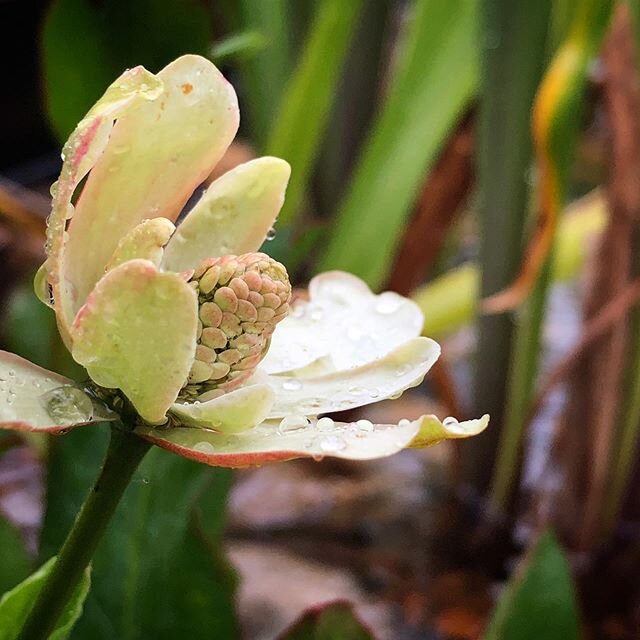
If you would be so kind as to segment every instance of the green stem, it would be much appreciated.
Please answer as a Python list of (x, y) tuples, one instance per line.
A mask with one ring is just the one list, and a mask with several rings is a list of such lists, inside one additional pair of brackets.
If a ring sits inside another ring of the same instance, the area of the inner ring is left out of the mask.
[(43, 640), (49, 637), (91, 560), (98, 545), (128, 484), (151, 444), (117, 427), (113, 427), (109, 447), (99, 476), (90, 494), (83, 505), (69, 534), (58, 556), (53, 570), (38, 597), (17, 640)]

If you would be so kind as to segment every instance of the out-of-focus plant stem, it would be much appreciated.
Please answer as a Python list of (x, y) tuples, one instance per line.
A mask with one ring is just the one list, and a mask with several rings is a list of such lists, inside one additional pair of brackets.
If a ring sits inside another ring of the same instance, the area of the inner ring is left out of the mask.
[(611, 0), (584, 0), (576, 6), (571, 27), (565, 41), (558, 49), (546, 73), (536, 97), (532, 122), (537, 164), (540, 176), (539, 189), (539, 213), (536, 227), (527, 256), (532, 263), (525, 266), (536, 278), (534, 287), (524, 307), (525, 313), (521, 318), (516, 333), (503, 427), (501, 432), (491, 491), (491, 502), (498, 511), (507, 512), (519, 479), (523, 434), (537, 376), (542, 325), (549, 283), (549, 253), (555, 241), (558, 220), (566, 199), (568, 177), (579, 129), (579, 117), (588, 64), (599, 49), (611, 11)]
[[(479, 116), (478, 157), (478, 176), (480, 231), (481, 298), (485, 298), (505, 289), (516, 276), (520, 263), (529, 192), (527, 176), (532, 162), (530, 128), (531, 106), (540, 78), (544, 63), (551, 2), (544, 0), (534, 3), (509, 0), (484, 0), (481, 4), (481, 30), (482, 62)], [(494, 428), (469, 445), (462, 446), (461, 477), (482, 492), (488, 488), (503, 419), (514, 323), (509, 313), (479, 317), (473, 406), (491, 414)]]
[[(416, 290), (411, 296), (421, 308), (425, 316), (424, 335), (439, 338), (472, 322), (477, 303), (479, 290), (479, 269), (476, 264), (470, 263), (453, 269)], [(583, 265), (591, 246), (604, 227), (607, 219), (606, 204), (601, 193), (596, 191), (584, 197), (570, 206), (559, 225), (557, 241), (552, 263), (552, 280), (557, 281), (566, 281), (575, 277)]]

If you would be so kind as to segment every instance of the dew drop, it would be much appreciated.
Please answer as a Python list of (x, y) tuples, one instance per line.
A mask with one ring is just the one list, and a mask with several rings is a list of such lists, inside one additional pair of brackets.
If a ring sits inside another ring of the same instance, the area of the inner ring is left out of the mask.
[(293, 431), (304, 428), (309, 426), (310, 423), (306, 416), (300, 415), (290, 415), (282, 419), (279, 425), (278, 429), (280, 432), (284, 432)]
[(382, 294), (379, 298), (375, 306), (376, 312), (382, 315), (388, 315), (396, 312), (399, 308), (402, 303), (402, 299), (393, 295), (386, 295)]
[(286, 379), (282, 384), (282, 388), (287, 391), (299, 391), (302, 387), (302, 382), (296, 379)]
[(444, 418), (442, 422), (445, 427), (447, 427), (454, 426), (459, 424), (458, 420), (454, 417), (450, 416)]
[(368, 420), (364, 419), (360, 419), (362, 420), (359, 420), (355, 423), (357, 428), (362, 431), (367, 432), (373, 432), (374, 430), (374, 426), (372, 422)]
[(409, 364), (405, 364), (400, 366), (395, 370), (394, 374), (397, 378), (403, 376), (408, 373), (411, 369), (411, 365)]
[(354, 386), (349, 388), (348, 392), (352, 395), (357, 396), (363, 395), (367, 393), (367, 390), (362, 387), (358, 386)]
[(341, 451), (346, 448), (346, 443), (344, 439), (338, 436), (334, 435), (330, 435), (323, 438), (320, 443), (320, 449), (324, 452), (328, 453)]
[(327, 417), (323, 417), (318, 420), (316, 426), (319, 431), (329, 431), (333, 429), (335, 424), (332, 418)]
[(93, 417), (93, 405), (90, 398), (80, 389), (71, 385), (65, 385), (53, 389), (41, 395), (40, 398), (43, 405), (50, 417), (58, 424), (62, 425), (90, 421)]
[(277, 233), (274, 227), (270, 227), (266, 233), (265, 240), (270, 241), (274, 240), (277, 234)]
[(8, 374), (10, 378), (11, 378), (15, 377), (16, 373), (15, 370), (12, 369), (8, 371)]
[(405, 418), (403, 419), (401, 419), (398, 424), (399, 427), (405, 427), (410, 425), (411, 423), (411, 421)]
[(380, 395), (380, 393), (378, 389), (376, 388), (371, 388), (368, 393), (371, 398), (378, 398)]

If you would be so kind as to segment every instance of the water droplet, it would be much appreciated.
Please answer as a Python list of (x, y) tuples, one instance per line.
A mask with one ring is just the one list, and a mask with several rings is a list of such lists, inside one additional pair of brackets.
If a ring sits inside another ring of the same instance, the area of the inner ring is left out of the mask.
[(93, 405), (90, 398), (80, 389), (71, 385), (65, 385), (53, 389), (41, 395), (41, 400), (50, 417), (59, 425), (72, 424), (90, 421), (93, 417)]
[(395, 370), (394, 374), (397, 378), (403, 376), (408, 373), (411, 369), (412, 368), (410, 364), (405, 364), (400, 366)]
[(296, 379), (286, 379), (282, 384), (282, 388), (287, 391), (297, 391), (303, 388), (302, 382)]
[(454, 426), (454, 425), (458, 425), (458, 421), (455, 417), (449, 416), (444, 418), (442, 422), (445, 427)]
[(270, 227), (266, 233), (265, 239), (268, 241), (271, 241), (275, 239), (277, 233), (274, 227)]
[(9, 377), (14, 378), (16, 374), (15, 370), (9, 370), (8, 373)]
[(411, 421), (405, 418), (399, 421), (398, 426), (403, 427), (409, 426), (411, 422)]
[(394, 394), (390, 395), (388, 399), (393, 400), (400, 398), (403, 392), (401, 391)]
[(279, 425), (278, 430), (281, 432), (294, 431), (299, 429), (308, 427), (310, 423), (306, 417), (302, 415), (290, 415), (282, 419)]
[(216, 450), (214, 446), (208, 442), (204, 441), (195, 444), (193, 449), (199, 452), (207, 454), (215, 454)]
[(323, 438), (320, 443), (320, 449), (324, 452), (328, 453), (341, 451), (346, 447), (346, 443), (344, 439), (338, 436), (334, 435), (330, 435)]
[(357, 428), (362, 431), (367, 432), (373, 432), (374, 430), (374, 426), (372, 422), (368, 420), (364, 419), (360, 419), (362, 420), (359, 420), (355, 423)]
[(14, 392), (10, 391), (7, 396), (7, 404), (12, 405), (16, 398), (16, 394)]
[(323, 417), (318, 420), (316, 426), (319, 431), (328, 431), (333, 430), (335, 424), (332, 418), (327, 417)]
[(150, 481), (149, 480), (147, 477), (142, 477), (141, 480), (142, 484), (149, 484)]
[(373, 388), (369, 390), (369, 396), (372, 398), (378, 398), (380, 395), (379, 389)]
[(52, 183), (50, 187), (50, 195), (55, 198), (57, 194), (58, 190), (58, 182), (56, 181)]
[(365, 388), (358, 386), (351, 386), (348, 391), (351, 395), (358, 396), (363, 395), (367, 393), (367, 391)]
[(376, 312), (382, 315), (388, 315), (397, 311), (402, 303), (402, 298), (393, 294), (389, 295), (383, 294), (379, 296), (379, 297), (375, 307)]

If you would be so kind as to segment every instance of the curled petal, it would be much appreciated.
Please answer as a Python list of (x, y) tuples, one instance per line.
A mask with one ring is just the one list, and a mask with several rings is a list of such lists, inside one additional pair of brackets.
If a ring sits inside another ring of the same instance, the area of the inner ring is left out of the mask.
[(277, 395), (269, 416), (271, 418), (281, 417), (291, 414), (314, 415), (339, 411), (369, 404), (397, 395), (421, 382), (426, 373), (436, 361), (440, 353), (440, 346), (430, 338), (419, 337), (410, 340), (382, 358), (356, 368), (304, 379), (288, 376), (269, 376), (268, 380)]
[(320, 360), (330, 370), (338, 371), (362, 365), (384, 356), (395, 348), (420, 334), (423, 326), (423, 314), (415, 303), (393, 292), (386, 292), (379, 295), (373, 294), (364, 282), (351, 274), (335, 271), (322, 274), (312, 279), (309, 286), (309, 300), (298, 300), (287, 318), (282, 321), (274, 333), (269, 351), (261, 366), (266, 371), (273, 374), (296, 371)]
[(54, 433), (65, 431), (70, 428), (95, 422), (115, 420), (117, 416), (101, 404), (93, 399), (71, 380), (37, 366), (30, 362), (11, 353), (0, 351), (0, 428), (22, 431), (36, 431)]
[(443, 422), (433, 415), (426, 415), (417, 420), (419, 427), (418, 432), (410, 444), (411, 448), (421, 448), (437, 444), (445, 440), (465, 438), (477, 435), (486, 429), (489, 423), (489, 415), (485, 415), (478, 419), (459, 422), (454, 418), (445, 418)]
[(163, 248), (175, 230), (174, 224), (165, 218), (160, 217), (144, 221), (129, 231), (119, 242), (108, 264), (106, 269), (110, 270), (128, 261), (136, 259), (145, 259), (159, 266), (163, 256)]
[(257, 384), (240, 388), (210, 400), (187, 404), (179, 403), (173, 404), (170, 411), (183, 425), (211, 429), (227, 434), (240, 432), (254, 427), (262, 422), (267, 416), (274, 400), (274, 393), (268, 385), (262, 384)]
[(357, 460), (367, 460), (391, 455), (408, 446), (418, 432), (418, 423), (407, 421), (401, 425), (373, 425), (367, 421), (352, 423), (335, 422), (328, 418), (308, 420), (302, 416), (293, 416), (284, 421), (268, 421), (251, 430), (233, 435), (219, 433), (202, 429), (184, 428), (155, 429), (151, 427), (140, 427), (135, 430), (140, 436), (161, 447), (187, 458), (213, 466), (232, 467), (244, 467), (304, 457), (311, 457), (318, 460), (326, 456)]
[(163, 89), (157, 96), (121, 114), (110, 132), (108, 143), (95, 163), (81, 193), (68, 229), (68, 239), (65, 244), (67, 279), (74, 298), (73, 311), (78, 309), (103, 273), (122, 236), (145, 219), (159, 217), (175, 220), (195, 188), (202, 182), (221, 157), (235, 135), (239, 120), (235, 91), (211, 62), (199, 56), (188, 55), (175, 60), (154, 77)]
[(199, 201), (181, 223), (166, 248), (163, 268), (174, 271), (184, 271), (196, 268), (204, 259), (231, 254), (238, 255), (256, 251), (262, 244), (269, 229), (274, 223), (284, 201), (285, 192), (291, 170), (289, 164), (283, 160), (272, 157), (262, 157), (237, 166), (212, 183)]
[(73, 329), (73, 358), (85, 367), (94, 381), (103, 387), (121, 389), (146, 421), (155, 424), (164, 422), (166, 412), (173, 403), (186, 380), (195, 354), (198, 314), (196, 294), (178, 274), (159, 272), (153, 264), (144, 260), (133, 260), (120, 265), (103, 276), (76, 317)]

